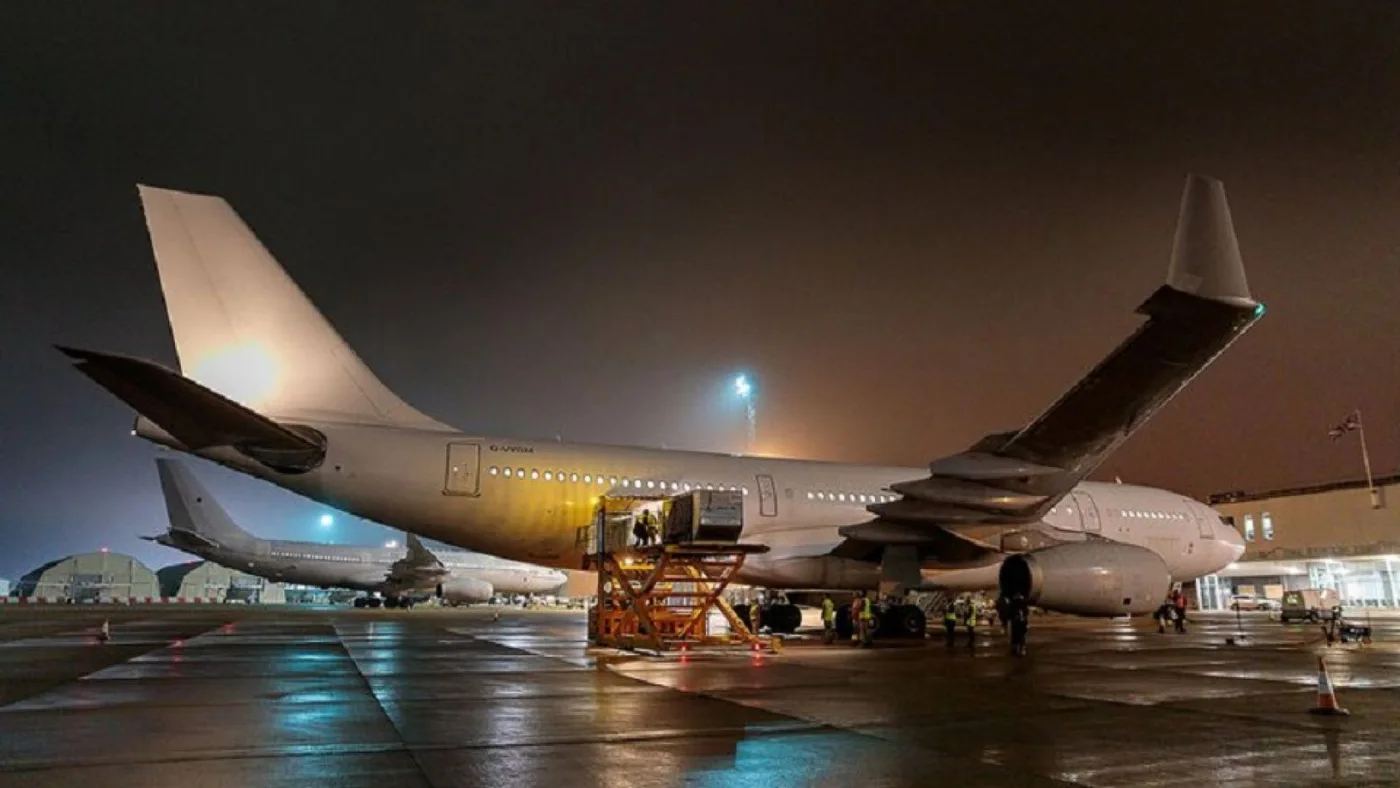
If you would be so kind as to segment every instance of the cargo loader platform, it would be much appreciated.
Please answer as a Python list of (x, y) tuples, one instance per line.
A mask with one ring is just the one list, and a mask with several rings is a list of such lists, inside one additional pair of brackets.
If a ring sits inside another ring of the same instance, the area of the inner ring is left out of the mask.
[[(748, 556), (768, 552), (768, 546), (738, 544), (742, 526), (742, 499), (739, 493), (706, 490), (647, 501), (634, 496), (612, 496), (599, 502), (596, 525), (587, 536), (594, 548), (585, 556), (585, 568), (598, 573), (597, 603), (589, 613), (589, 640), (596, 645), (635, 650), (646, 649), (658, 652), (717, 646), (737, 646), (755, 650), (773, 650), (780, 648), (773, 639), (755, 634), (724, 598), (725, 589), (736, 578)], [(610, 516), (622, 509), (638, 512), (643, 508), (659, 508), (664, 529), (657, 539), (644, 539), (642, 543), (627, 548), (625, 523), (609, 524)], [(710, 613), (717, 609), (728, 623), (728, 633), (711, 632)]]

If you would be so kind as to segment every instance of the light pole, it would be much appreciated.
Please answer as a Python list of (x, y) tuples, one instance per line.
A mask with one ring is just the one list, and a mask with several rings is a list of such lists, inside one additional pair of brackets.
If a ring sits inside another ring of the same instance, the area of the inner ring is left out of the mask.
[(752, 453), (756, 442), (756, 397), (753, 386), (746, 375), (741, 374), (734, 379), (734, 389), (736, 394), (745, 406), (746, 420), (746, 434), (747, 440), (746, 453)]

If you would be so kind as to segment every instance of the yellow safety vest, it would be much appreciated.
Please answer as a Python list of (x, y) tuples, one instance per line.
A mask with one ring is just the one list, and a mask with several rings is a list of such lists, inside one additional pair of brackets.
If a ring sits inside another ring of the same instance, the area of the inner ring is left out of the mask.
[(822, 605), (822, 621), (834, 621), (835, 613), (834, 603), (829, 599), (824, 599)]
[(866, 598), (863, 602), (863, 605), (860, 614), (860, 618), (863, 620), (871, 620), (873, 617), (870, 599)]

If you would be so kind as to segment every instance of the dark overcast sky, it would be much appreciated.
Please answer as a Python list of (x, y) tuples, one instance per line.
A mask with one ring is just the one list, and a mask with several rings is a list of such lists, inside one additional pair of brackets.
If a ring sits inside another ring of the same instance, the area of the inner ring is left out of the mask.
[[(1396, 352), (1400, 274), (1400, 5), (1389, 3), (917, 3), (881, 5), (838, 3), (331, 3), (225, 4), (4, 2), (0, 14), (0, 572), (13, 577), (51, 557), (106, 545), (163, 565), (178, 556), (134, 539), (164, 526), (150, 447), (128, 436), (131, 412), (68, 367), (51, 343), (69, 343), (176, 361), (133, 183), (219, 193), (230, 200), (334, 324), (384, 380), (423, 410), (466, 429), (500, 434), (714, 449), (739, 448), (740, 418), (721, 398), (725, 379), (742, 367), (760, 378), (760, 446), (778, 454), (918, 465), (1033, 417), (1137, 325), (1132, 309), (1163, 280), (1183, 176), (1193, 169), (1225, 179), (1254, 293), (1270, 305), (1269, 316), (1112, 459), (1099, 474), (1196, 493), (1317, 481), (1359, 474), (1356, 444), (1328, 442), (1326, 428), (1360, 405), (1378, 474), (1400, 462), (1400, 368)], [(317, 505), (200, 462), (197, 470), (243, 523), (269, 536), (314, 538)], [(388, 538), (368, 523), (336, 528), (345, 541)]]

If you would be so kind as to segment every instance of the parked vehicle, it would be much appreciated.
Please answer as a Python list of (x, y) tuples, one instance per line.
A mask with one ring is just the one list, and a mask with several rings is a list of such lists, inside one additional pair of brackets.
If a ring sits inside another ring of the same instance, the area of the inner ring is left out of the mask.
[(1315, 622), (1332, 617), (1332, 610), (1340, 604), (1339, 597), (1334, 589), (1309, 589), (1286, 591), (1283, 597), (1280, 619), (1284, 624), (1296, 621), (1308, 621)]
[(1231, 597), (1230, 610), (1247, 611), (1262, 610), (1272, 611), (1281, 609), (1281, 603), (1277, 600), (1245, 594), (1237, 594)]

